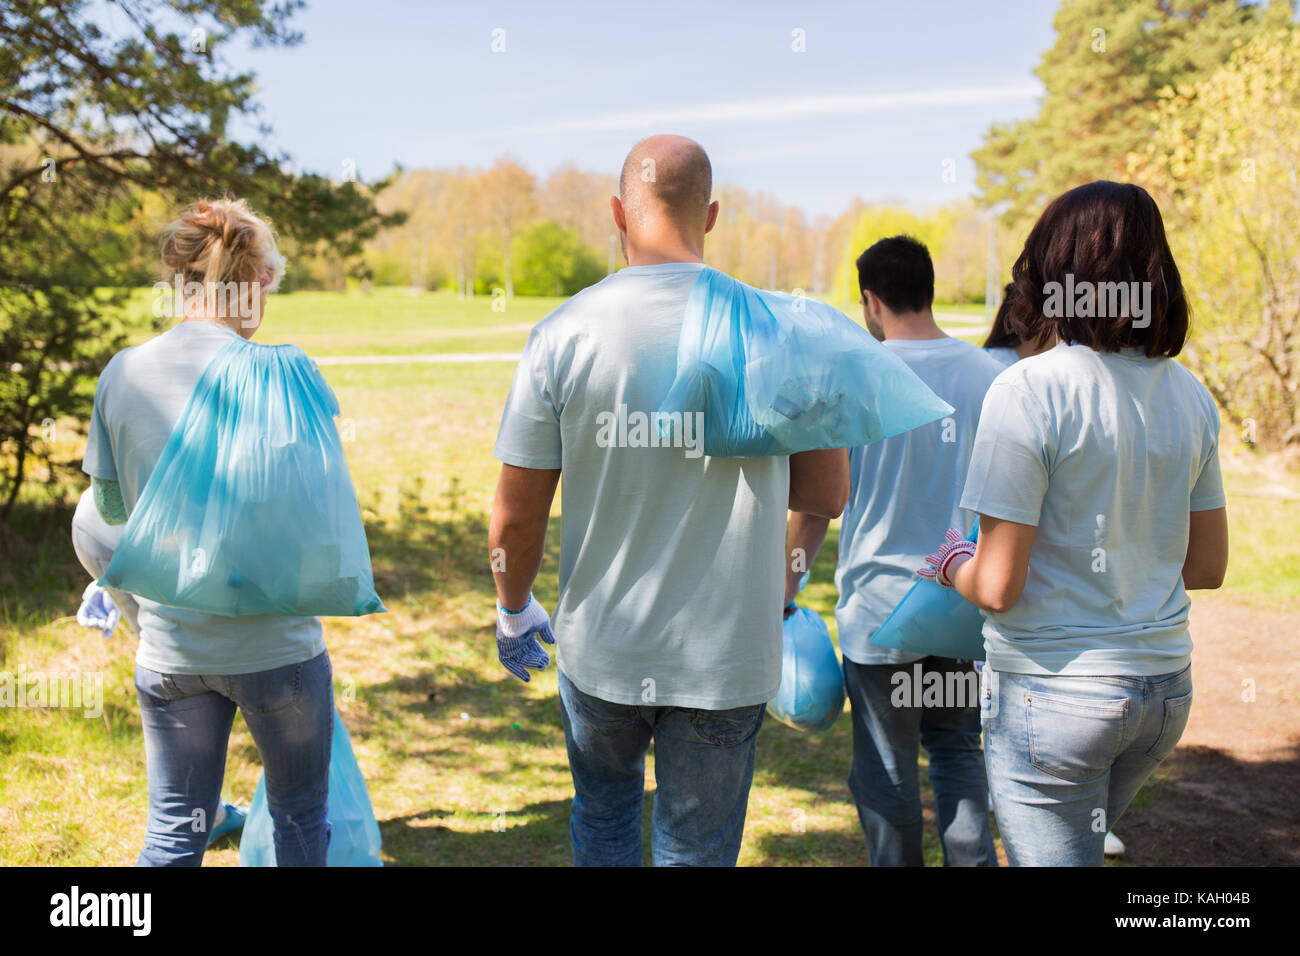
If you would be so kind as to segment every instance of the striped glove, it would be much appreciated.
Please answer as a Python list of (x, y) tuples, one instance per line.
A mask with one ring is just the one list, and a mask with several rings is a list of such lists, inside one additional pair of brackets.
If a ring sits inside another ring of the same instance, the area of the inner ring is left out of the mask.
[[(960, 564), (974, 555), (976, 548), (975, 542), (966, 539), (957, 528), (951, 528), (945, 533), (946, 540), (937, 552), (926, 556), (927, 567), (915, 571), (919, 576), (935, 581), (943, 587), (949, 589), (953, 588), (951, 573), (956, 571)], [(964, 556), (958, 561), (959, 556)]]
[(543, 670), (549, 665), (550, 657), (546, 650), (542, 648), (538, 641), (553, 645), (555, 641), (547, 612), (530, 594), (528, 602), (522, 610), (515, 612), (506, 611), (498, 602), (497, 642), (499, 659), (504, 668), (523, 682), (530, 682), (529, 668)]

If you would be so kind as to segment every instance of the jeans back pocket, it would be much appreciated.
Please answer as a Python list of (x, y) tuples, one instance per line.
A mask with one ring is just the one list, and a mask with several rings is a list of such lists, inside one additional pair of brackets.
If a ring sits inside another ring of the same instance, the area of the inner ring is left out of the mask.
[(174, 702), (184, 696), (171, 675), (154, 671), (137, 664), (134, 671), (134, 681), (137, 692), (137, 698), (141, 707), (161, 707)]
[(687, 709), (693, 730), (704, 742), (717, 747), (732, 747), (745, 741), (756, 732), (767, 705), (762, 704), (719, 711), (700, 709)]
[(1166, 698), (1163, 702), (1163, 718), (1160, 734), (1147, 752), (1148, 756), (1157, 761), (1163, 761), (1171, 754), (1182, 735), (1189, 719), (1193, 694), (1190, 690), (1185, 694), (1178, 697)]
[(1036, 768), (1065, 781), (1079, 783), (1095, 778), (1108, 771), (1123, 748), (1129, 709), (1128, 698), (1085, 698), (1051, 694), (1032, 690), (1024, 692), (1031, 764)]
[(309, 661), (263, 671), (240, 675), (230, 678), (231, 697), (246, 714), (270, 715), (296, 706), (301, 698), (303, 683), (303, 672)]

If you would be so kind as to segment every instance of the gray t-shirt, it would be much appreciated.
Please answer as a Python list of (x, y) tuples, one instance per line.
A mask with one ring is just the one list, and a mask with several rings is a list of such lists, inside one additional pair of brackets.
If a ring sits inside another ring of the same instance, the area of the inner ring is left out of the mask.
[(924, 557), (938, 548), (948, 527), (956, 527), (969, 534), (974, 518), (958, 506), (985, 393), (1002, 368), (978, 347), (952, 337), (928, 340), (885, 340), (884, 345), (896, 353), (934, 392), (955, 409), (952, 414), (940, 420), (850, 452), (851, 491), (841, 524), (836, 581), (839, 594), (836, 615), (841, 650), (848, 659), (861, 664), (894, 664), (919, 660), (923, 655), (869, 644), (869, 639), (918, 580), (915, 571), (925, 565)]
[(727, 709), (765, 702), (775, 695), (781, 679), (781, 610), (784, 580), (783, 552), (789, 490), (788, 456), (736, 460), (703, 456), (690, 447), (653, 447), (657, 431), (643, 420), (658, 410), (675, 377), (677, 346), (686, 303), (701, 266), (692, 262), (626, 268), (570, 299), (533, 328), (514, 378), (494, 451), (505, 464), (534, 469), (561, 469), (562, 543), (558, 601), (553, 615), (560, 668), (582, 692), (616, 703)]
[[(99, 377), (83, 466), (91, 477), (118, 481), (129, 514), (135, 506), (197, 382), (211, 359), (239, 334), (228, 327), (207, 322), (183, 322), (146, 343), (125, 349), (113, 357)], [(142, 667), (162, 673), (222, 675), (252, 673), (309, 660), (326, 650), (319, 618), (264, 615), (227, 617), (177, 609), (139, 598), (140, 641), (136, 660)]]
[(1189, 600), (1180, 577), (1189, 541), (1190, 512), (1225, 507), (1218, 455), (1219, 413), (1208, 391), (1186, 368), (1170, 358), (1147, 358), (1136, 348), (1108, 354), (1083, 345), (1062, 344), (1002, 371), (986, 395), (961, 505), (970, 511), (1036, 527), (1025, 588), (1019, 601), (1005, 613), (986, 613), (984, 632), (989, 665), (1006, 672), (1079, 676), (1153, 676), (1180, 671), (1190, 663)]

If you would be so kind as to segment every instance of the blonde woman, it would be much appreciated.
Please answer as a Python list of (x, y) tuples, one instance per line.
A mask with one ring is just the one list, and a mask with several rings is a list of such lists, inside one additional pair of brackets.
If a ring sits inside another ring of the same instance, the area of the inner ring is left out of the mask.
[[(278, 866), (325, 866), (329, 837), (326, 807), (333, 718), (332, 673), (319, 618), (264, 615), (225, 617), (167, 607), (140, 597), (136, 682), (146, 745), (149, 791), (148, 826), (138, 863), (145, 866), (199, 865), (218, 811), (229, 735), (236, 709), (240, 709), (263, 759)], [(168, 227), (161, 252), (177, 323), (165, 333), (115, 355), (99, 378), (83, 469), (91, 476), (97, 507), (109, 524), (122, 524), (135, 505), (203, 371), (216, 354), (237, 337), (251, 338), (261, 323), (268, 295), (277, 285), (284, 268), (271, 228), (239, 200), (199, 201)]]

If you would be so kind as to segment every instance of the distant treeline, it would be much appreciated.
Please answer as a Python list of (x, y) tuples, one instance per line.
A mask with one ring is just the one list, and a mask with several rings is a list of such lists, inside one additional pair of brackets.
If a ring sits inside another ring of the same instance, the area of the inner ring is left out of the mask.
[[(486, 169), (416, 169), (405, 172), (377, 198), (380, 209), (406, 212), (405, 224), (386, 230), (367, 245), (365, 257), (371, 279), (378, 284), (453, 289), (462, 295), (485, 294), (496, 288), (520, 295), (570, 295), (623, 264), (608, 198), (617, 193), (617, 176), (564, 165), (541, 180), (512, 158), (502, 158)], [(991, 219), (969, 200), (920, 215), (896, 205), (868, 205), (856, 199), (838, 216), (813, 217), (768, 195), (720, 185), (713, 192), (720, 205), (719, 220), (706, 245), (709, 263), (755, 286), (843, 296), (845, 271), (866, 245), (885, 234), (906, 231), (928, 242), (935, 257), (939, 299), (947, 301), (983, 301)]]

